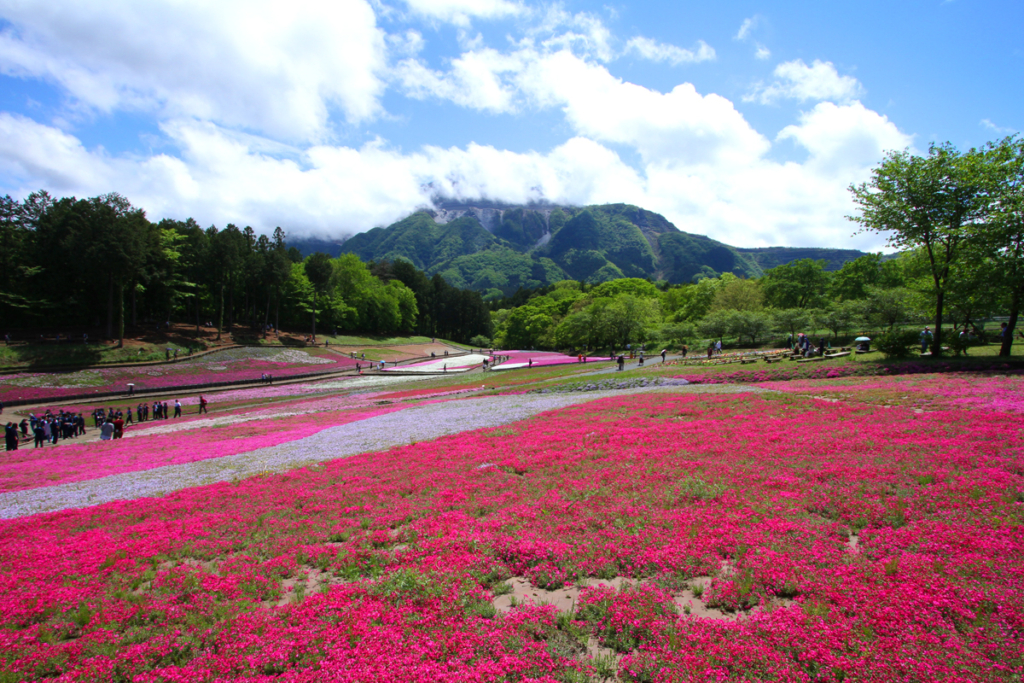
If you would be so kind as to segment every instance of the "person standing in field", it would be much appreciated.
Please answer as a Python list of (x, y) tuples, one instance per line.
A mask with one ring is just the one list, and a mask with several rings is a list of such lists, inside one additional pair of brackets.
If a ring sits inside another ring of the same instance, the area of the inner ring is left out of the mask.
[(174, 410), (174, 417), (176, 418), (181, 417), (182, 413), (182, 406), (179, 399), (175, 399)]
[(662, 361), (664, 363), (666, 359), (667, 351), (667, 349), (663, 349), (661, 353)]
[(207, 413), (207, 406), (208, 402), (203, 395), (200, 395), (199, 402), (199, 414)]
[(922, 354), (926, 353), (929, 346), (933, 338), (933, 335), (929, 327), (926, 326), (920, 335), (921, 351)]
[(108, 418), (100, 427), (100, 439), (104, 441), (112, 440), (115, 428), (112, 420)]
[(115, 439), (119, 439), (123, 438), (124, 428), (124, 421), (120, 415), (117, 415), (113, 423), (114, 428), (113, 437)]

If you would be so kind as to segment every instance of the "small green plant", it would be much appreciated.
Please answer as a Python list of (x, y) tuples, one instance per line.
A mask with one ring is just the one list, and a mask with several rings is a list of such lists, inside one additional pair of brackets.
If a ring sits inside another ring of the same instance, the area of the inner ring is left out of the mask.
[(700, 598), (704, 595), (705, 588), (704, 584), (700, 583), (694, 583), (692, 586), (692, 591), (695, 597)]
[(727, 488), (719, 482), (714, 482), (696, 477), (692, 476), (688, 476), (679, 482), (677, 490), (677, 494), (681, 499), (688, 500), (712, 500), (721, 496)]
[(507, 581), (501, 581), (492, 585), (492, 591), (495, 596), (510, 594), (513, 590), (513, 586)]

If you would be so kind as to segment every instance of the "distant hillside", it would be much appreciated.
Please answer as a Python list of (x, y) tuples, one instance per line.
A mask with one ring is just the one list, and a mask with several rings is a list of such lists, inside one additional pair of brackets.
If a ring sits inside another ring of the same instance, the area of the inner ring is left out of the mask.
[(331, 257), (338, 257), (342, 252), (342, 248), (345, 238), (333, 240), (328, 240), (309, 237), (311, 238), (289, 238), (287, 241), (287, 247), (296, 247), (304, 258), (316, 252), (328, 253)]
[(830, 271), (839, 270), (844, 263), (866, 254), (862, 251), (849, 249), (773, 247), (765, 248), (736, 248), (738, 252), (746, 255), (753, 259), (763, 271), (800, 259), (826, 260), (825, 270)]
[(511, 294), (520, 287), (538, 287), (568, 278), (595, 283), (623, 277), (638, 277), (680, 283), (729, 271), (743, 277), (760, 277), (766, 269), (801, 258), (825, 259), (832, 270), (863, 253), (855, 250), (785, 248), (739, 249), (704, 236), (683, 232), (660, 215), (629, 204), (618, 204), (571, 207), (547, 205), (518, 206), (482, 203), (441, 203), (436, 209), (419, 211), (388, 227), (377, 228), (340, 240), (289, 240), (289, 246), (297, 246), (304, 255), (315, 251), (355, 253), (364, 261), (406, 259), (429, 274), (439, 273), (453, 285), (483, 291), (488, 298)]

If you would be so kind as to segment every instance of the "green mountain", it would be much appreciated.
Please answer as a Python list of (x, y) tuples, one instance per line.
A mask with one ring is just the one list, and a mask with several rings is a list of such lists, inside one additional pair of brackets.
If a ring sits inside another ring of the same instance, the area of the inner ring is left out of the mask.
[(538, 287), (568, 278), (595, 283), (623, 277), (636, 277), (680, 283), (729, 271), (743, 277), (759, 277), (765, 269), (801, 258), (825, 259), (832, 270), (863, 253), (853, 250), (784, 248), (752, 249), (735, 248), (707, 237), (683, 232), (660, 215), (632, 205), (618, 204), (566, 207), (546, 205), (514, 206), (480, 202), (475, 204), (443, 203), (434, 211), (421, 210), (386, 228), (375, 228), (339, 243), (320, 240), (289, 240), (305, 254), (315, 245), (330, 244), (330, 252), (352, 252), (365, 261), (406, 259), (431, 275), (439, 273), (454, 286), (471, 288), (493, 296), (512, 293), (520, 287)]

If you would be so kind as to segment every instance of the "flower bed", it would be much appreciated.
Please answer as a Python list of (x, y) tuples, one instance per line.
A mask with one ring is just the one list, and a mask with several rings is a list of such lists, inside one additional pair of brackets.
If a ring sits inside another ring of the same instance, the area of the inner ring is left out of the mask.
[[(539, 352), (515, 350), (511, 351), (499, 351), (496, 355), (507, 356), (508, 360), (502, 362), (495, 366), (494, 370), (505, 370), (567, 364), (579, 362), (577, 356), (548, 352)], [(609, 360), (604, 358), (588, 357), (586, 362), (590, 363)]]
[[(224, 457), (303, 438), (327, 428), (399, 410), (404, 406), (388, 406), (339, 411), (322, 409), (317, 412), (307, 411), (282, 417), (277, 415), (250, 416), (244, 421), (231, 421), (221, 415), (214, 419), (200, 418), (204, 425), (173, 421), (151, 421), (135, 427), (129, 426), (124, 439), (86, 443), (63, 443), (60, 447), (22, 448), (9, 454), (0, 464), (0, 492), (16, 491), (100, 478), (114, 474)], [(160, 430), (165, 432), (138, 436), (131, 434), (135, 429)]]
[(818, 396), (827, 396), (873, 403), (897, 404), (932, 409), (949, 409), (955, 407), (965, 407), (983, 410), (1024, 414), (1024, 377), (1019, 375), (993, 376), (970, 374), (951, 376), (934, 374), (902, 376), (887, 378), (854, 378), (840, 381), (798, 380), (783, 384), (769, 383), (758, 385), (780, 391)]
[(227, 349), (193, 360), (186, 360), (171, 364), (154, 366), (90, 369), (71, 373), (25, 373), (4, 376), (0, 385), (0, 400), (18, 400), (45, 399), (94, 392), (125, 391), (128, 383), (134, 383), (136, 391), (165, 387), (172, 388), (259, 379), (262, 374), (270, 374), (279, 379), (290, 376), (314, 373), (328, 373), (355, 367), (356, 361), (337, 354), (326, 353), (320, 350), (303, 351), (288, 349), (283, 350), (258, 348)]
[(673, 376), (679, 379), (684, 379), (693, 384), (750, 383), (798, 380), (831, 379), (854, 377), (888, 376), (955, 372), (984, 372), (1023, 373), (1021, 369), (1005, 364), (998, 365), (967, 363), (940, 363), (932, 364), (902, 363), (887, 365), (872, 363), (848, 363), (833, 366), (803, 363), (799, 363), (781, 367), (770, 367), (703, 374), (683, 374)]
[[(721, 396), (656, 395), (611, 398), (538, 416), (528, 421), (330, 462), (314, 468), (182, 491), (160, 499), (134, 501), (0, 522), (0, 595), (2, 671), (11, 680), (62, 676), (67, 680), (208, 681), (230, 679), (432, 681), (497, 680), (580, 680), (607, 665), (585, 656), (588, 635), (624, 655), (617, 674), (627, 681), (1008, 681), (1021, 677), (1024, 646), (1024, 535), (1021, 531), (1023, 416), (958, 410), (930, 413), (809, 401), (807, 406), (776, 394)], [(559, 587), (580, 577), (620, 575), (641, 580), (635, 587), (585, 589), (573, 614), (556, 618), (553, 607), (526, 605), (497, 616), (489, 600), (504, 578), (523, 575), (536, 587)], [(724, 621), (681, 614), (689, 599), (740, 615)], [(706, 590), (685, 597), (698, 578)]]
[(385, 367), (386, 372), (421, 372), (428, 373), (451, 372), (464, 372), (479, 366), (488, 357), (480, 354), (466, 354), (466, 355), (446, 357), (442, 356), (431, 360), (418, 363), (398, 366)]

